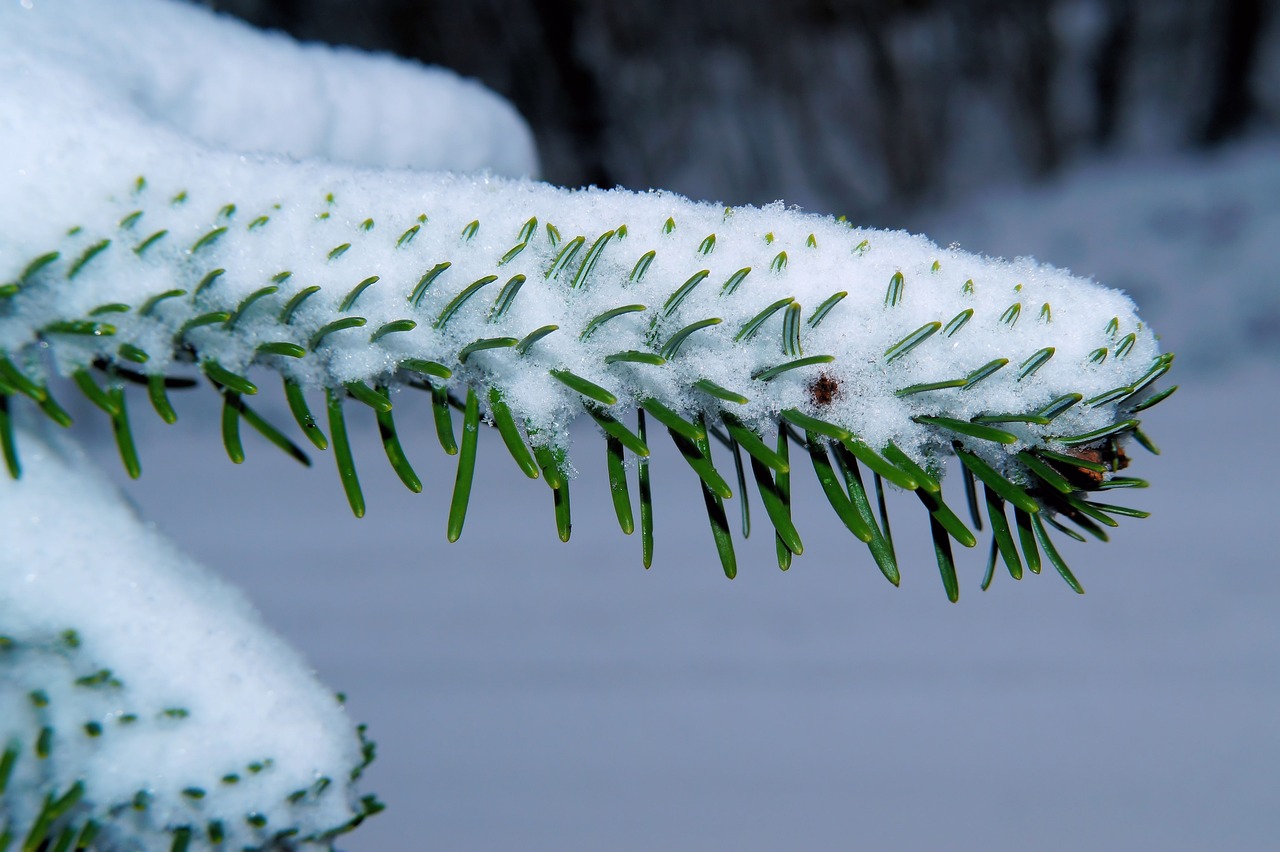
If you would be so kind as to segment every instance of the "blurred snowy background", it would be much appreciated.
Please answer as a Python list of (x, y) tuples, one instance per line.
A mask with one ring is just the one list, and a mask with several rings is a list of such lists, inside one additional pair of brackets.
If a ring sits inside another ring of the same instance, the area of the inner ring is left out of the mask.
[[(546, 486), (520, 478), (495, 435), (483, 434), (471, 517), (458, 545), (443, 538), (454, 465), (436, 448), (426, 404), (407, 400), (401, 423), (423, 425), (406, 447), (429, 489), (406, 493), (383, 460), (371, 419), (354, 430), (370, 514), (354, 521), (326, 457), (309, 473), (250, 436), (245, 466), (227, 463), (207, 400), (187, 399), (180, 430), (137, 416), (145, 476), (124, 486), (147, 518), (241, 587), (367, 723), (382, 749), (368, 782), (391, 807), (350, 839), (350, 850), (449, 849), (1272, 849), (1280, 832), (1280, 577), (1271, 486), (1280, 476), (1273, 435), (1280, 402), (1280, 7), (1264, 0), (1005, 0), (592, 4), (562, 0), (475, 0), (463, 6), (396, 0), (220, 0), (212, 5), (304, 37), (394, 51), (473, 74), (513, 100), (533, 125), (549, 181), (670, 189), (731, 204), (786, 201), (997, 255), (1029, 254), (1129, 291), (1179, 360), (1171, 377), (1183, 389), (1144, 421), (1165, 455), (1138, 454), (1132, 472), (1154, 485), (1123, 500), (1156, 514), (1121, 526), (1110, 543), (1063, 547), (1089, 594), (1077, 598), (1052, 574), (978, 590), (984, 553), (966, 553), (960, 605), (945, 602), (919, 507), (895, 501), (904, 588), (889, 588), (862, 547), (839, 528), (807, 472), (797, 477), (798, 520), (808, 549), (787, 575), (777, 571), (771, 538), (758, 533), (740, 549), (740, 578), (721, 577), (693, 476), (669, 447), (656, 446), (657, 556), (651, 572), (640, 568), (638, 543), (619, 534), (607, 499), (601, 442), (584, 427), (577, 438), (573, 541), (558, 543)], [(109, 468), (116, 464), (107, 429), (77, 430)]]

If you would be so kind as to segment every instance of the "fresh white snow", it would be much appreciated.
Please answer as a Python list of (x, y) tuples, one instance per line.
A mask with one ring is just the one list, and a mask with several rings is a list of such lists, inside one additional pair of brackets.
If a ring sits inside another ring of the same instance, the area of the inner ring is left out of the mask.
[[(208, 822), (221, 822), (229, 844), (259, 843), (278, 831), (294, 827), (302, 838), (340, 827), (362, 812), (349, 777), (362, 762), (361, 743), (334, 694), (320, 684), (302, 658), (266, 627), (243, 595), (183, 554), (135, 512), (73, 442), (22, 429), (24, 471), (21, 480), (0, 479), (0, 633), (8, 640), (0, 666), (0, 744), (21, 746), (0, 812), (14, 831), (31, 823), (46, 790), (64, 791), (80, 781), (90, 814), (101, 823), (111, 848), (169, 849), (173, 839), (165, 830), (191, 825), (201, 837)], [(142, 795), (147, 809), (130, 819), (108, 820), (112, 808), (130, 809)], [(36, 734), (44, 727), (53, 731), (47, 758), (35, 757)], [(255, 813), (267, 821), (261, 831), (245, 823)]]
[[(15, 118), (15, 101), (30, 84), (52, 87), (38, 122), (20, 125), (19, 138), (30, 141), (73, 135), (98, 149), (85, 165), (92, 172), (107, 173), (106, 161), (137, 162), (151, 153), (149, 146), (171, 147), (173, 138), (150, 142), (124, 130), (145, 125), (152, 134), (161, 128), (214, 149), (301, 159), (316, 158), (371, 167), (463, 171), (487, 170), (513, 177), (534, 175), (539, 168), (529, 127), (509, 103), (480, 84), (448, 70), (346, 48), (297, 43), (282, 33), (262, 32), (238, 20), (186, 2), (148, 0), (6, 0), (0, 7), (0, 42), (4, 56), (7, 120)], [(46, 155), (74, 175), (76, 165), (51, 148)], [(72, 201), (80, 206), (91, 200), (91, 184), (81, 185), (86, 195)]]

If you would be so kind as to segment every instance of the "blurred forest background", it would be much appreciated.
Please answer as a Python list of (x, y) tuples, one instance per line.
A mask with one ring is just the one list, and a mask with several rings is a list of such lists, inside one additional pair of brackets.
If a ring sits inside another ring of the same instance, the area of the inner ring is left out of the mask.
[(1039, 178), (1099, 153), (1214, 147), (1251, 129), (1274, 127), (1280, 117), (1280, 14), (1270, 0), (745, 0), (727, 3), (656, 0), (640, 3), (593, 3), (580, 0), (471, 0), (465, 3), (431, 3), (418, 0), (209, 0), (213, 7), (305, 39), (393, 52), (472, 75), (510, 99), (531, 124), (541, 151), (544, 179), (563, 185), (667, 189), (728, 204), (765, 203), (781, 198), (817, 212), (845, 213), (857, 221), (893, 224), (900, 213), (983, 186)]

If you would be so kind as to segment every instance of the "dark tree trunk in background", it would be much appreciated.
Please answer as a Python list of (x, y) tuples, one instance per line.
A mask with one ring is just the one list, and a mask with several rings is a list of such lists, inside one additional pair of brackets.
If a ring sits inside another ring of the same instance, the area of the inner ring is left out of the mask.
[(512, 100), (530, 122), (538, 139), (546, 178), (557, 183), (661, 187), (731, 204), (762, 203), (782, 197), (810, 208), (892, 220), (896, 211), (980, 186), (1041, 177), (1096, 149), (1148, 151), (1222, 143), (1250, 127), (1273, 121), (1278, 101), (1257, 96), (1280, 88), (1280, 80), (1261, 80), (1264, 55), (1280, 55), (1276, 0), (833, 0), (599, 3), (576, 0), (473, 0), (461, 5), (397, 0), (205, 0), (210, 4), (266, 26), (283, 28), (300, 37), (390, 51), (475, 76)]
[(1051, 7), (1033, 3), (1016, 6), (1011, 22), (1022, 35), (1020, 50), (1011, 68), (1015, 72), (1012, 81), (1015, 99), (1025, 110), (1022, 120), (1025, 126), (1022, 134), (1027, 141), (1028, 164), (1035, 175), (1046, 175), (1058, 166), (1060, 157), (1058, 135), (1054, 111), (1054, 79), (1058, 64), (1058, 46), (1050, 19)]
[(1260, 46), (1259, 34), (1264, 30), (1270, 10), (1265, 0), (1222, 0), (1218, 5), (1219, 22), (1215, 28), (1218, 34), (1214, 48), (1217, 60), (1213, 63), (1209, 110), (1201, 135), (1203, 142), (1212, 144), (1238, 134), (1252, 117), (1255, 106), (1251, 88), (1251, 82)]
[(1109, 6), (1104, 31), (1098, 43), (1094, 65), (1095, 128), (1093, 136), (1094, 143), (1103, 148), (1114, 142), (1120, 122), (1119, 112), (1123, 105), (1123, 84), (1129, 72), (1128, 67), (1132, 60), (1136, 35), (1135, 0), (1114, 0)]
[(574, 152), (582, 182), (607, 186), (613, 185), (602, 157), (602, 141), (606, 118), (601, 106), (601, 87), (607, 82), (578, 60), (578, 17), (574, 0), (539, 0), (533, 5), (540, 15), (545, 47), (550, 63), (555, 69), (558, 86), (550, 98), (575, 143)]

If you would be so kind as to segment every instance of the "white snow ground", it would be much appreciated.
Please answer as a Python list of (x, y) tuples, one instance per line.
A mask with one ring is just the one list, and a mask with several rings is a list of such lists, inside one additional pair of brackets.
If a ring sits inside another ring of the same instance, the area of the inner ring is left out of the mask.
[[(577, 435), (573, 541), (556, 540), (546, 485), (520, 477), (494, 434), (484, 433), (466, 535), (450, 547), (443, 535), (454, 465), (436, 447), (425, 402), (401, 415), (407, 449), (429, 487), (423, 496), (405, 492), (387, 466), (370, 422), (354, 435), (370, 512), (353, 520), (327, 457), (308, 472), (250, 435), (243, 467), (225, 461), (211, 410), (197, 418), (194, 396), (181, 411), (189, 422), (172, 429), (137, 411), (145, 475), (126, 490), (179, 545), (238, 584), (333, 687), (349, 692), (352, 716), (369, 722), (381, 751), (367, 782), (390, 806), (344, 844), (348, 849), (897, 849), (1177, 850), (1273, 848), (1280, 822), (1274, 799), (1280, 759), (1280, 588), (1270, 487), (1280, 476), (1273, 438), (1280, 370), (1276, 344), (1275, 234), (1280, 233), (1280, 141), (1270, 138), (1206, 160), (1102, 163), (1044, 188), (978, 200), (930, 217), (931, 237), (994, 253), (1027, 252), (1129, 290), (1179, 359), (1171, 378), (1183, 388), (1144, 420), (1165, 454), (1154, 460), (1136, 448), (1134, 474), (1152, 480), (1150, 491), (1107, 495), (1156, 513), (1115, 530), (1112, 543), (1062, 546), (1089, 594), (1078, 598), (1052, 573), (1015, 583), (1002, 573), (986, 595), (977, 590), (986, 551), (965, 553), (960, 604), (948, 605), (931, 558), (923, 511), (901, 499), (893, 509), (904, 587), (894, 591), (827, 509), (809, 472), (796, 476), (798, 519), (807, 550), (787, 575), (777, 570), (762, 516), (733, 583), (721, 577), (691, 471), (660, 442), (652, 466), (658, 504), (656, 567), (641, 569), (638, 541), (618, 533), (607, 499), (601, 442), (584, 427)], [(75, 429), (107, 467), (118, 467), (105, 423)]]

